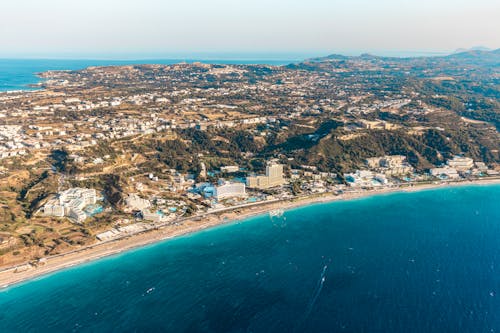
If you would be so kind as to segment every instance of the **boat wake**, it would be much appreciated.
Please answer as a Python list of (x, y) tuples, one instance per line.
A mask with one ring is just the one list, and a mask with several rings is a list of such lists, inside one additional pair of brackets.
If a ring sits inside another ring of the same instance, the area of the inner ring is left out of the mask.
[(323, 285), (326, 279), (326, 272), (328, 267), (329, 266), (325, 265), (322, 272), (316, 288), (308, 307), (308, 311), (306, 313), (306, 319), (312, 310), (318, 298), (319, 297), (323, 287)]
[(326, 277), (328, 266), (329, 265), (324, 266), (317, 284), (315, 288), (312, 296), (309, 302), (305, 313), (303, 317), (298, 326), (299, 329), (302, 325), (307, 319), (311, 313), (320, 295), (325, 281), (326, 281)]

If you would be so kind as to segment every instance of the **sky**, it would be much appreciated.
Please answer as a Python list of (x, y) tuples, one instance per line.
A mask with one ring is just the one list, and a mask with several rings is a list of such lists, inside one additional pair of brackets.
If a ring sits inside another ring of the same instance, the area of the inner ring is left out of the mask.
[(500, 0), (235, 0), (0, 0), (0, 57), (33, 57), (80, 58), (91, 57), (114, 58), (204, 57), (225, 55), (238, 56), (272, 57), (325, 55), (331, 53), (355, 54), (366, 52), (382, 54), (413, 52), (450, 52), (458, 48), (481, 46), (500, 48)]

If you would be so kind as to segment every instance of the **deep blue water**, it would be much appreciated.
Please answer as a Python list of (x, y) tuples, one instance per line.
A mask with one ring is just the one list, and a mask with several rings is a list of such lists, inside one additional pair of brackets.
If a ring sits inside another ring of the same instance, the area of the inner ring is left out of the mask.
[(185, 61), (190, 62), (198, 61), (200, 62), (218, 64), (257, 64), (284, 65), (297, 61), (284, 59), (282, 60), (261, 60), (257, 59), (245, 60), (202, 60), (180, 59), (122, 60), (55, 60), (33, 59), (0, 59), (0, 91), (33, 90), (27, 85), (39, 83), (40, 79), (35, 74), (50, 70), (77, 70), (92, 66), (124, 65), (133, 64), (172, 64)]
[(351, 201), (314, 205), (285, 212), (284, 218), (260, 217), (190, 235), (53, 274), (0, 292), (0, 332), (114, 332), (118, 331), (167, 332), (500, 332), (500, 186), (462, 187), (385, 195)]

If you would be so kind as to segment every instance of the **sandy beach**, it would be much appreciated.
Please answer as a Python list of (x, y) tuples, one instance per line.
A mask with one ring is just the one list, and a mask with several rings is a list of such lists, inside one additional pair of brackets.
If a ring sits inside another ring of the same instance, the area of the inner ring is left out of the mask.
[(184, 220), (178, 225), (170, 225), (157, 229), (134, 235), (121, 239), (105, 242), (97, 242), (92, 245), (63, 254), (45, 258), (42, 262), (35, 266), (26, 264), (25, 266), (5, 267), (0, 272), (0, 288), (3, 289), (10, 286), (70, 267), (120, 253), (125, 251), (192, 233), (216, 226), (246, 219), (250, 217), (264, 214), (276, 209), (288, 209), (318, 203), (353, 199), (387, 193), (404, 192), (413, 192), (426, 189), (459, 186), (500, 184), (500, 178), (488, 178), (480, 180), (442, 183), (424, 184), (402, 187), (385, 188), (370, 190), (354, 190), (338, 195), (328, 193), (295, 198), (288, 200), (261, 203), (257, 205), (203, 215), (200, 221), (200, 216), (194, 216)]

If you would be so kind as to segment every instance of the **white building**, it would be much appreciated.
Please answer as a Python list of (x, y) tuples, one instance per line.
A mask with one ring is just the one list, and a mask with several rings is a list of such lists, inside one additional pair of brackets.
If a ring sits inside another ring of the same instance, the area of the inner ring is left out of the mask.
[(215, 195), (218, 201), (228, 198), (237, 197), (245, 197), (246, 195), (246, 188), (245, 184), (241, 183), (231, 183), (227, 182), (222, 185), (216, 187)]
[(406, 157), (401, 155), (388, 155), (390, 156), (376, 157), (366, 159), (366, 163), (369, 168), (383, 173), (387, 176), (398, 176), (414, 172), (414, 168), (406, 161)]
[(44, 207), (44, 211), (45, 215), (49, 216), (64, 217), (65, 213), (64, 212), (64, 208), (61, 204), (60, 206), (59, 200), (55, 199), (52, 199), (47, 202)]
[(140, 197), (136, 194), (129, 194), (129, 195), (125, 201), (126, 201), (126, 203), (127, 207), (133, 210), (144, 210), (150, 207), (151, 205), (149, 201)]
[(239, 171), (239, 167), (237, 166), (224, 166), (220, 168), (221, 172), (232, 173), (238, 172)]
[(142, 211), (143, 219), (149, 221), (156, 223), (162, 222), (165, 221), (166, 217), (165, 215), (161, 214), (158, 212), (151, 212), (151, 211), (147, 209)]
[(48, 216), (64, 217), (64, 216), (68, 217), (73, 221), (77, 223), (83, 222), (87, 217), (86, 213), (82, 210), (87, 206), (96, 203), (97, 199), (97, 192), (93, 189), (75, 188), (71, 188), (59, 194), (57, 198), (48, 201), (44, 206), (44, 214)]
[(357, 170), (353, 173), (350, 173), (344, 174), (344, 176), (347, 182), (348, 182), (350, 186), (372, 186), (373, 184), (372, 180), (374, 179), (374, 174), (372, 171), (366, 170)]
[(487, 172), (488, 170), (488, 166), (483, 162), (475, 162), (475, 166), (479, 171), (483, 172)]
[(286, 181), (284, 177), (283, 170), (283, 164), (269, 163), (266, 167), (266, 174), (257, 176), (247, 177), (246, 182), (246, 186), (253, 188), (258, 188), (262, 189), (274, 187), (283, 185)]
[(445, 177), (453, 179), (458, 178), (459, 176), (456, 169), (449, 167), (444, 167), (440, 168), (436, 168), (430, 169), (430, 174), (433, 176), (442, 178)]
[(383, 185), (387, 185), (388, 184), (388, 180), (386, 176), (383, 174), (377, 174), (372, 178), (381, 184)]
[(447, 165), (452, 168), (454, 168), (459, 171), (467, 171), (473, 168), (474, 166), (474, 162), (472, 158), (456, 156), (451, 160), (447, 160)]

